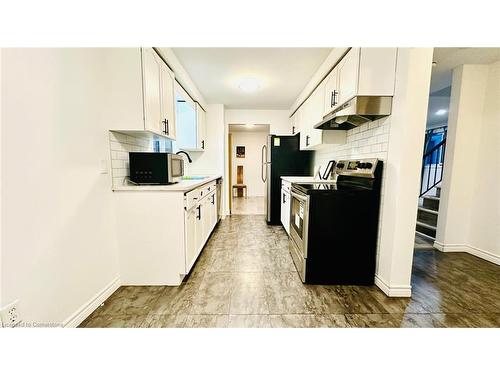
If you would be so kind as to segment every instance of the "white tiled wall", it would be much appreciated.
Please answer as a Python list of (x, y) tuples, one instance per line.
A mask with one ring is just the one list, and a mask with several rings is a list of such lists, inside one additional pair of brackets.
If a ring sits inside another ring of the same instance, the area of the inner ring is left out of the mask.
[[(129, 152), (153, 152), (154, 148), (152, 138), (147, 136), (135, 135), (126, 134), (114, 131), (109, 131), (109, 137), (111, 157), (111, 166), (113, 187), (121, 186), (131, 184), (128, 182), (129, 170)], [(162, 138), (157, 139), (160, 143), (159, 152), (171, 152), (172, 147), (170, 141)]]
[(343, 145), (333, 145), (329, 147), (315, 152), (314, 157), (314, 164), (316, 167), (320, 165), (325, 167), (329, 160), (333, 159), (337, 161), (345, 159), (368, 158), (378, 158), (385, 161), (387, 156), (390, 126), (390, 117), (365, 124), (347, 131), (347, 142)]
[[(327, 149), (323, 149), (315, 152), (314, 157), (314, 167), (321, 165), (324, 169), (330, 159), (338, 160), (365, 158), (377, 158), (385, 162), (387, 160), (391, 117), (386, 117), (349, 130), (347, 134), (347, 142), (343, 145), (333, 145)], [(385, 172), (382, 177), (380, 215), (377, 249), (380, 243), (380, 236), (382, 224), (381, 218), (384, 205)], [(386, 168), (384, 163), (384, 169)]]

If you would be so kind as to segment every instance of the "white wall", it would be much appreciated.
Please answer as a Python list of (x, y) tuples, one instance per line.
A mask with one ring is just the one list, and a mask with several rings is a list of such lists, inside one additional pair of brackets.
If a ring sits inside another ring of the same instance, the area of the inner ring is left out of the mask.
[[(265, 196), (265, 184), (261, 178), (261, 157), (262, 147), (266, 144), (268, 133), (264, 132), (234, 132), (232, 135), (232, 184), (237, 184), (237, 165), (243, 165), (243, 183), (247, 185), (248, 192), (248, 196)], [(245, 146), (245, 158), (236, 158), (236, 146)]]
[(414, 247), (415, 227), (418, 203), (422, 153), (425, 131), (433, 52), (433, 48), (398, 48), (396, 78), (392, 112), (390, 118), (391, 124), (385, 173), (381, 218), (379, 251), (377, 259), (376, 283), (388, 296), (411, 296), (411, 277)]
[(106, 96), (110, 89), (106, 80), (106, 49), (4, 49), (2, 59), (2, 180), (10, 183), (2, 185), (2, 217), (9, 219), (2, 222), (2, 305), (18, 299), (23, 321), (63, 323), (119, 276), (111, 195), (110, 174), (100, 174), (100, 160), (109, 161), (108, 125), (101, 120), (106, 110)]
[(453, 71), (452, 93), (450, 108), (447, 146), (436, 239), (436, 247), (444, 251), (466, 251), (500, 265), (500, 200), (498, 187), (500, 183), (500, 92), (500, 61), (489, 65), (466, 65), (458, 67)]
[(290, 110), (257, 110), (235, 109), (227, 109), (225, 112), (225, 118), (226, 124), (270, 124), (270, 134), (281, 135), (291, 135), (290, 117), (289, 119)]

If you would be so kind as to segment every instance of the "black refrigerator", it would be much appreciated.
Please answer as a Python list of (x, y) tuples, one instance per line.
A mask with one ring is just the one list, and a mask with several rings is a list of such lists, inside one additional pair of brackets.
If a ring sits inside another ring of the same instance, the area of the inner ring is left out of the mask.
[(297, 134), (292, 136), (287, 136), (269, 135), (267, 139), (267, 144), (262, 147), (262, 179), (266, 185), (266, 219), (268, 224), (273, 225), (277, 225), (281, 224), (281, 218), (280, 214), (281, 206), (281, 176), (312, 176), (313, 170), (313, 151), (300, 151), (299, 146), (300, 136)]

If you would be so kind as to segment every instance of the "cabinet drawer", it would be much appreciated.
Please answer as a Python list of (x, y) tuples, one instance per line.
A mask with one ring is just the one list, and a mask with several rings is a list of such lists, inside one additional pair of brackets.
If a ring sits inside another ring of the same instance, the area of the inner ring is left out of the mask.
[(214, 192), (216, 189), (216, 183), (215, 181), (203, 186), (204, 191), (204, 195), (209, 194), (212, 192)]
[(193, 190), (186, 193), (185, 194), (185, 203), (186, 207), (188, 210), (199, 202), (201, 198), (200, 190), (202, 189), (198, 188)]
[(282, 189), (286, 191), (288, 193), (290, 193), (291, 187), (291, 182), (283, 180), (282, 181)]

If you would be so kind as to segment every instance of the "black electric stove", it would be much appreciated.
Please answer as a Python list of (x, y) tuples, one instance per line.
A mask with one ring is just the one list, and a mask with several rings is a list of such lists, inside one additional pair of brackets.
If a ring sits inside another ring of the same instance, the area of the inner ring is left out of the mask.
[(374, 282), (380, 199), (380, 191), (382, 175), (382, 162), (376, 159), (339, 161), (336, 168), (337, 182), (313, 183), (293, 183), (290, 219), (290, 252), (300, 276), (303, 282), (314, 284), (337, 284), (370, 285)]

